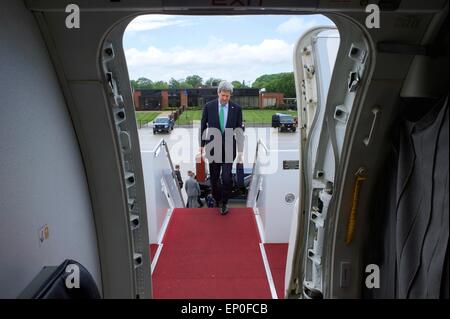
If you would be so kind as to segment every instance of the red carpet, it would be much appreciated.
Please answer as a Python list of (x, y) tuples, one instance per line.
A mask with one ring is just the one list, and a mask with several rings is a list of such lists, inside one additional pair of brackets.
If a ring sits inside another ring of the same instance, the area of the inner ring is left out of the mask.
[(248, 299), (270, 299), (271, 295), (259, 247), (260, 240), (252, 210), (247, 208), (231, 208), (227, 215), (221, 216), (217, 209), (207, 208), (195, 209), (175, 209), (172, 216), (163, 240), (164, 245), (152, 277), (153, 281), (153, 298), (159, 298), (188, 299), (209, 298), (225, 299), (229, 298)]
[(151, 261), (153, 262), (155, 255), (159, 245), (157, 244), (150, 244), (150, 251)]
[(270, 269), (277, 293), (278, 299), (284, 299), (284, 285), (285, 277), (286, 261), (288, 248), (288, 244), (281, 243), (279, 244), (264, 244), (264, 246), (269, 263)]

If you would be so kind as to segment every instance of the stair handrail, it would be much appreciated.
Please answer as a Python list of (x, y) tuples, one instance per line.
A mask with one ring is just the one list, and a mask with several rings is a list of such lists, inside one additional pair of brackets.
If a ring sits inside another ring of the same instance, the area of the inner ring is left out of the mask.
[[(258, 157), (260, 148), (265, 150), (266, 155), (269, 154), (269, 149), (261, 139), (259, 139), (257, 143), (255, 153), (255, 157), (252, 170), (251, 177), (251, 183), (249, 189), (249, 190), (252, 189), (252, 184), (255, 183), (255, 177), (254, 179), (256, 172), (256, 166), (259, 156)], [(248, 202), (248, 197), (247, 199), (247, 204)]]
[(163, 145), (170, 166), (171, 172), (172, 177), (176, 183), (178, 192), (180, 196), (183, 207), (185, 207), (185, 203), (184, 199), (182, 195), (180, 186), (178, 182), (178, 179), (176, 175), (173, 163), (171, 158), (169, 149), (167, 145), (167, 142), (163, 139), (161, 139), (158, 144), (154, 147), (153, 152), (156, 158), (158, 149), (162, 147)]

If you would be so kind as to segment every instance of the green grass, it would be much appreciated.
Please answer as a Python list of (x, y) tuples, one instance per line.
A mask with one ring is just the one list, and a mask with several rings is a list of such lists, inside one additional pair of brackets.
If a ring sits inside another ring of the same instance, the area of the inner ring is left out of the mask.
[(253, 123), (270, 124), (272, 120), (272, 115), (276, 113), (283, 113), (291, 115), (294, 117), (297, 116), (297, 111), (283, 110), (243, 110), (243, 118), (246, 122), (247, 123)]
[(158, 111), (136, 111), (136, 118), (137, 122), (141, 125), (145, 124), (149, 122), (151, 122), (161, 113)]
[(176, 124), (183, 125), (188, 124), (192, 124), (193, 119), (194, 120), (196, 120), (200, 121), (201, 119), (202, 114), (202, 110), (188, 110), (184, 112), (183, 112), (179, 118), (177, 119)]
[[(248, 123), (253, 123), (270, 124), (272, 119), (272, 115), (278, 112), (281, 113), (285, 113), (293, 116), (297, 116), (297, 111), (285, 110), (247, 110), (243, 109), (243, 119)], [(177, 119), (176, 123), (181, 125), (186, 124), (192, 124), (192, 120), (201, 120), (202, 110), (187, 110)]]

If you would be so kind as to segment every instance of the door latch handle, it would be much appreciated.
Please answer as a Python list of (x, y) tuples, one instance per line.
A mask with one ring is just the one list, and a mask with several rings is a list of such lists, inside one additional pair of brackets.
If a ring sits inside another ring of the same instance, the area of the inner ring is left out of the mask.
[(349, 73), (348, 80), (348, 92), (355, 92), (360, 83), (360, 76), (358, 70), (357, 71), (353, 71)]
[(363, 143), (367, 146), (368, 146), (372, 138), (373, 132), (374, 134), (374, 129), (375, 125), (380, 113), (380, 109), (379, 106), (375, 106), (372, 110), (373, 116), (374, 114), (373, 119), (369, 135), (364, 138)]

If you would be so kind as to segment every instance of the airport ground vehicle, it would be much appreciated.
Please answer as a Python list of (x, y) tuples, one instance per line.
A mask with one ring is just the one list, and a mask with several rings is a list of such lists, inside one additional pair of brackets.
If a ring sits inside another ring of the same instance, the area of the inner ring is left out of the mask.
[(167, 117), (157, 117), (153, 122), (153, 132), (154, 134), (163, 132), (168, 133), (169, 133), (173, 130), (174, 126), (174, 122), (171, 118)]
[[(72, 1), (41, 0), (6, 1), (0, 3), (0, 48), (2, 112), (0, 128), (4, 137), (1, 142), (0, 259), (0, 298), (15, 298), (44, 266), (57, 264), (71, 256), (83, 264), (93, 276), (103, 298), (150, 298), (152, 293), (148, 238), (152, 233), (148, 226), (142, 165), (129, 78), (122, 45), (123, 32), (130, 21), (138, 15), (155, 13), (232, 15), (241, 14), (324, 14), (334, 22), (340, 35), (335, 68), (317, 66), (314, 53), (328, 43), (320, 34), (327, 31), (328, 27), (311, 30), (297, 44), (294, 57), (299, 118), (302, 174), (299, 178), (300, 198), (290, 237), (284, 297), (292, 298), (407, 298), (416, 296), (402, 290), (401, 294), (381, 289), (376, 294), (365, 286), (367, 264), (376, 264), (384, 254), (395, 258), (395, 240), (382, 230), (396, 230), (396, 221), (376, 212), (375, 205), (395, 192), (396, 180), (386, 178), (386, 163), (391, 163), (393, 132), (399, 121), (415, 123), (442, 100), (445, 110), (448, 94), (448, 0), (412, 1), (380, 1), (380, 26), (367, 26), (366, 1), (279, 1), (266, 4), (260, 1), (240, 2), (221, 1), (218, 7), (208, 1), (133, 1), (77, 1), (82, 9), (81, 28), (66, 28), (67, 7)], [(445, 190), (445, 183), (433, 183), (434, 176), (448, 178), (448, 135), (441, 134), (444, 143), (428, 154), (447, 152), (434, 166), (439, 174), (427, 176), (428, 180), (418, 184), (417, 194), (425, 194), (431, 190)], [(435, 207), (440, 207), (443, 221), (439, 230), (439, 252), (445, 251), (448, 244), (448, 198), (441, 193)], [(443, 254), (436, 264), (444, 288), (431, 296), (448, 298), (448, 255)], [(402, 277), (382, 277), (382, 287), (400, 286), (413, 279)], [(411, 201), (410, 211), (423, 212), (429, 218), (431, 210)], [(420, 280), (433, 289), (440, 285), (440, 280)], [(415, 267), (431, 260), (429, 255), (420, 255)], [(380, 264), (383, 274), (393, 274), (390, 265)], [(448, 111), (441, 126), (448, 130)], [(434, 135), (423, 140), (423, 145), (437, 145), (429, 141)], [(325, 83), (316, 77), (330, 79)], [(426, 230), (417, 237), (425, 238)]]
[(296, 123), (294, 119), (291, 115), (287, 114), (279, 113), (277, 113), (272, 116), (272, 127), (277, 128), (278, 128), (279, 133), (280, 132), (284, 131), (295, 132), (297, 128)]

